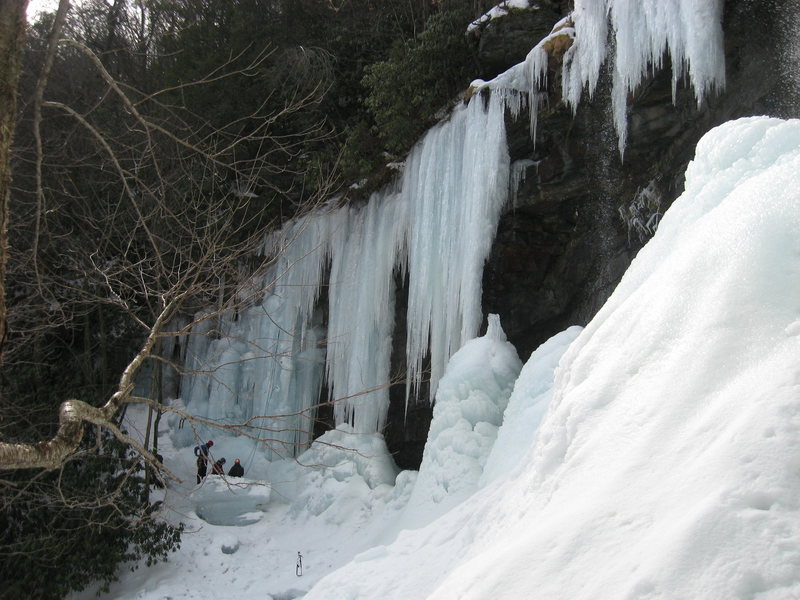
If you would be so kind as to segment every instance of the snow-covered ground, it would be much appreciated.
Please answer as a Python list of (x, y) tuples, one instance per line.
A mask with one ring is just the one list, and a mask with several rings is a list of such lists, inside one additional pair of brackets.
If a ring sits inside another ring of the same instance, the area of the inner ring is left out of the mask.
[[(235, 441), (220, 440), (214, 448), (218, 456), (242, 458), (248, 476), (240, 485), (214, 476), (197, 488), (191, 449), (173, 450), (169, 431), (160, 438), (166, 464), (186, 480), (166, 492), (171, 517), (188, 524), (182, 547), (167, 563), (123, 573), (110, 598), (151, 600), (202, 598), (341, 600), (501, 599), (743, 599), (780, 600), (800, 598), (800, 320), (800, 123), (761, 117), (730, 122), (705, 135), (687, 172), (685, 193), (667, 211), (655, 236), (640, 253), (610, 299), (584, 331), (573, 327), (545, 343), (523, 367), (497, 323), (454, 355), (441, 381), (421, 471), (396, 473), (380, 436), (333, 431), (296, 462), (267, 463)], [(298, 552), (302, 553), (302, 574), (295, 572)]]

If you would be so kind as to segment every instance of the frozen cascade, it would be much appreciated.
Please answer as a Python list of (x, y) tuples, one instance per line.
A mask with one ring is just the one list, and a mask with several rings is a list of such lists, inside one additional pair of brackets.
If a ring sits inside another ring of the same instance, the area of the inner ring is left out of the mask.
[[(323, 370), (327, 378), (337, 426), (347, 422), (357, 434), (382, 431), (388, 409), (388, 389), (394, 315), (394, 273), (409, 274), (408, 345), (409, 381), (417, 386), (430, 348), (432, 396), (449, 358), (463, 343), (476, 336), (482, 317), (480, 305), (483, 265), (489, 253), (502, 206), (507, 201), (510, 169), (506, 146), (503, 102), (476, 97), (472, 102), (455, 110), (449, 120), (430, 131), (410, 153), (399, 186), (374, 194), (364, 207), (327, 208), (292, 222), (268, 241), (265, 252), (276, 257), (271, 267), (236, 300), (249, 306), (222, 318), (219, 335), (212, 335), (213, 320), (200, 322), (187, 350), (187, 365), (192, 370), (183, 398), (191, 412), (225, 424), (259, 417), (264, 437), (274, 441), (273, 456), (295, 454), (307, 446), (313, 430), (313, 408), (321, 391)], [(315, 309), (321, 286), (328, 283), (328, 332), (324, 332)], [(185, 432), (184, 445), (194, 441), (191, 432)], [(248, 294), (259, 299), (254, 302), (243, 302)]]
[[(407, 270), (409, 285), (407, 324), (407, 397), (417, 394), (430, 359), (430, 391), (433, 398), (447, 361), (464, 343), (476, 337), (481, 320), (482, 271), (495, 234), (501, 208), (508, 199), (511, 172), (505, 138), (504, 111), (517, 114), (527, 105), (531, 110), (531, 132), (535, 134), (537, 109), (543, 96), (549, 47), (567, 48), (563, 64), (563, 99), (575, 109), (585, 89), (591, 97), (597, 86), (600, 66), (609, 59), (614, 69), (613, 111), (621, 150), (626, 142), (625, 99), (651, 68), (659, 67), (668, 54), (673, 64), (673, 88), (680, 77), (688, 77), (699, 103), (712, 88), (724, 85), (720, 0), (699, 3), (689, 0), (576, 0), (574, 11), (529, 53), (527, 60), (488, 83), (476, 82), (476, 87), (489, 87), (490, 94), (477, 93), (468, 105), (455, 108), (448, 121), (435, 126), (410, 152), (397, 187), (374, 194), (365, 207), (326, 208), (288, 224), (269, 241), (267, 251), (276, 261), (248, 291), (259, 299), (217, 323), (200, 322), (187, 346), (187, 366), (195, 372), (183, 386), (188, 411), (225, 424), (259, 417), (264, 436), (277, 441), (276, 454), (295, 453), (310, 442), (316, 401), (326, 375), (338, 425), (346, 423), (362, 434), (382, 430), (388, 408), (389, 365), (394, 309), (394, 272)], [(329, 329), (325, 333), (315, 307), (329, 273)], [(614, 56), (607, 57), (607, 35), (614, 36)], [(184, 444), (190, 443), (191, 432), (185, 432)], [(286, 415), (275, 420), (262, 415)]]
[[(236, 299), (239, 309), (226, 312), (219, 323), (219, 332), (213, 333), (214, 319), (201, 320), (194, 328), (188, 343), (186, 363), (189, 374), (184, 377), (183, 398), (189, 412), (223, 424), (239, 423), (265, 415), (274, 415), (269, 418), (259, 418), (254, 424), (262, 428), (260, 438), (270, 440), (271, 457), (291, 455), (310, 442), (314, 422), (309, 410), (317, 401), (321, 388), (324, 354), (321, 344), (323, 334), (315, 319), (314, 308), (324, 274), (332, 231), (340, 227), (341, 212), (322, 212), (299, 219), (268, 240), (267, 251), (276, 257), (268, 270), (253, 277), (250, 285), (240, 290)], [(181, 438), (175, 442), (187, 445), (195, 441), (195, 432), (176, 428)], [(199, 436), (204, 439), (211, 431), (198, 431)]]
[(449, 121), (430, 130), (408, 158), (402, 181), (402, 193), (412, 213), (408, 244), (409, 294), (407, 337), (408, 378), (414, 391), (422, 378), (424, 358), (430, 346), (430, 394), (434, 396), (448, 359), (467, 341), (476, 337), (482, 319), (481, 300), (483, 265), (490, 252), (502, 208), (508, 197), (510, 164), (506, 143), (503, 102), (490, 96), (486, 110), (479, 95), (467, 107), (456, 110)]
[(326, 367), (336, 424), (350, 423), (356, 433), (380, 432), (384, 426), (389, 403), (388, 392), (392, 332), (394, 324), (394, 268), (405, 270), (405, 244), (407, 224), (407, 207), (396, 194), (374, 194), (370, 202), (360, 210), (343, 208), (348, 217), (334, 234), (331, 243), (331, 267), (329, 283), (329, 314)]
[[(591, 99), (597, 87), (601, 66), (609, 59), (612, 69), (612, 110), (620, 153), (624, 151), (627, 135), (627, 98), (641, 83), (650, 71), (662, 67), (667, 56), (671, 59), (673, 98), (680, 79), (687, 77), (692, 86), (699, 106), (711, 89), (724, 87), (725, 81), (721, 0), (575, 0), (573, 13), (554, 26), (553, 32), (538, 43), (529, 53), (525, 60), (488, 83), (476, 82), (477, 86), (487, 85), (496, 92), (512, 98), (511, 110), (521, 102), (513, 97), (516, 91), (530, 95), (531, 131), (534, 135), (541, 92), (546, 83), (547, 51), (555, 38), (567, 35), (575, 40), (564, 55), (562, 74), (562, 93), (564, 101), (576, 111), (585, 89)], [(613, 45), (606, 43), (610, 32), (613, 37)], [(608, 47), (613, 48), (613, 56), (608, 56)]]

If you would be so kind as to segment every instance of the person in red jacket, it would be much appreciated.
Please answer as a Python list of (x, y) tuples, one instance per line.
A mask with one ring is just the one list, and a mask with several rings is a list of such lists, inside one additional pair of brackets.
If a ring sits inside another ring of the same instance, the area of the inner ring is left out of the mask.
[(220, 475), (224, 474), (223, 466), (227, 460), (223, 457), (214, 463), (212, 467), (212, 474)]

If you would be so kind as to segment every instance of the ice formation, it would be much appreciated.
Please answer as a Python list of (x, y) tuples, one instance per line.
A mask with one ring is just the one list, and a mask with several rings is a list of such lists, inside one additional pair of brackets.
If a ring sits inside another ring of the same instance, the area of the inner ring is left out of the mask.
[(515, 348), (508, 342), (497, 315), (489, 315), (486, 335), (469, 341), (451, 357), (439, 386), (428, 436), (417, 480), (407, 505), (405, 526), (426, 524), (447, 511), (476, 491), (487, 459), (494, 445), (513, 387), (522, 367)]
[[(679, 81), (688, 77), (699, 105), (712, 89), (724, 87), (725, 81), (721, 0), (575, 0), (574, 10), (569, 16), (555, 25), (552, 33), (534, 47), (523, 62), (497, 77), (486, 85), (512, 99), (511, 110), (520, 110), (519, 92), (524, 94), (531, 110), (531, 130), (534, 137), (540, 99), (546, 80), (549, 48), (557, 37), (568, 35), (573, 41), (563, 57), (562, 80), (563, 100), (576, 111), (585, 92), (591, 99), (597, 88), (602, 65), (608, 61), (612, 74), (612, 111), (620, 153), (624, 152), (627, 136), (627, 97), (636, 90), (648, 73), (664, 65), (665, 60), (671, 60), (672, 70), (673, 98)], [(614, 43), (608, 44), (609, 35)]]
[[(800, 354), (800, 185), (800, 121), (753, 117), (728, 123), (705, 134), (687, 171), (685, 191), (666, 212), (657, 233), (639, 253), (607, 303), (583, 331), (564, 332), (534, 353), (516, 385), (493, 451), (504, 455), (503, 464), (487, 461), (482, 489), (426, 527), (401, 532), (393, 542), (356, 558), (315, 585), (305, 598), (469, 600), (527, 598), (531, 593), (557, 599), (796, 598), (800, 592), (800, 551), (794, 541), (800, 533), (796, 447), (800, 446), (800, 403), (797, 358)], [(543, 416), (533, 414), (548, 396), (549, 404)], [(413, 573), (414, 577), (391, 577), (386, 574)]]
[(431, 130), (408, 158), (402, 181), (403, 196), (410, 205), (412, 226), (409, 233), (409, 292), (407, 352), (409, 363), (409, 379), (416, 385), (422, 376), (424, 358), (430, 346), (432, 398), (449, 357), (464, 343), (475, 337), (482, 319), (480, 306), (483, 265), (490, 252), (501, 210), (508, 197), (510, 165), (506, 144), (503, 103), (491, 97), (485, 110), (482, 98), (476, 96), (467, 108), (456, 111), (449, 121)]
[[(326, 374), (337, 424), (350, 424), (358, 434), (382, 431), (388, 410), (389, 360), (392, 351), (395, 275), (407, 273), (409, 290), (407, 347), (410, 393), (414, 394), (429, 358), (431, 395), (435, 391), (447, 360), (463, 343), (476, 336), (481, 320), (481, 284), (483, 265), (489, 253), (502, 206), (507, 201), (509, 169), (502, 102), (478, 97), (455, 110), (449, 120), (432, 129), (411, 152), (399, 183), (374, 195), (363, 207), (327, 208), (293, 221), (269, 240), (265, 251), (275, 259), (272, 265), (236, 297), (241, 306), (220, 318), (201, 321), (190, 338), (186, 361), (189, 372), (182, 397), (189, 411), (220, 423), (251, 421), (262, 427), (261, 438), (270, 440), (273, 456), (293, 455), (306, 447), (312, 435), (314, 410)], [(327, 286), (328, 322), (324, 330), (317, 305), (322, 286)], [(184, 446), (193, 442), (195, 431), (178, 433)]]
[[(236, 297), (242, 305), (222, 318), (198, 322), (188, 343), (186, 363), (191, 374), (183, 384), (182, 400), (190, 412), (220, 423), (251, 422), (261, 427), (260, 436), (270, 442), (273, 456), (293, 455), (307, 447), (312, 437), (314, 412), (325, 380), (335, 408), (336, 425), (350, 424), (357, 433), (381, 432), (387, 416), (394, 319), (394, 293), (397, 276), (408, 278), (408, 305), (406, 323), (407, 398), (415, 396), (430, 364), (430, 393), (433, 398), (449, 357), (479, 333), (483, 266), (490, 251), (502, 207), (524, 172), (512, 171), (506, 146), (504, 112), (519, 113), (526, 104), (530, 106), (532, 135), (547, 70), (548, 44), (559, 43), (564, 50), (563, 91), (566, 102), (575, 108), (586, 91), (590, 97), (596, 89), (601, 66), (608, 60), (613, 68), (614, 116), (622, 150), (625, 142), (625, 101), (647, 72), (671, 57), (674, 83), (687, 75), (700, 103), (711, 88), (724, 84), (720, 0), (576, 0), (574, 11), (554, 27), (554, 32), (530, 51), (527, 60), (490, 82), (474, 82), (476, 87), (489, 87), (489, 94), (476, 94), (468, 104), (457, 107), (446, 121), (431, 129), (408, 155), (400, 181), (373, 195), (364, 207), (326, 207), (290, 223), (269, 240), (266, 251), (275, 262)], [(328, 320), (324, 325), (318, 302), (323, 285), (327, 290)], [(177, 432), (178, 442), (187, 445), (208, 432)], [(613, 56), (607, 56), (606, 38), (613, 34)]]
[[(254, 525), (232, 528), (203, 523), (183, 538), (182, 549), (166, 563), (121, 573), (122, 582), (111, 585), (114, 599), (161, 600), (166, 597), (263, 598), (427, 600), (515, 600), (537, 596), (562, 600), (698, 598), (780, 600), (800, 597), (800, 485), (797, 450), (800, 446), (800, 210), (800, 122), (759, 117), (733, 121), (711, 131), (701, 141), (687, 172), (686, 191), (666, 212), (657, 233), (639, 253), (610, 299), (586, 328), (563, 331), (534, 352), (517, 379), (476, 491), (443, 515), (432, 511), (414, 517), (433, 520), (420, 528), (408, 528), (401, 508), (414, 494), (431, 497), (448, 472), (441, 464), (442, 480), (403, 470), (390, 485), (395, 472), (379, 434), (356, 434), (346, 426), (325, 434), (292, 474), (293, 461), (270, 462), (270, 506)], [(190, 484), (170, 497), (179, 519), (205, 508)], [(165, 463), (193, 476), (193, 460), (164, 439)], [(448, 367), (439, 389), (461, 392)], [(293, 558), (302, 550), (308, 570), (297, 578)], [(484, 354), (484, 338), (466, 346)], [(454, 427), (441, 427), (438, 435), (454, 436)], [(464, 427), (462, 448), (475, 431)], [(243, 515), (230, 511), (224, 520), (234, 522)], [(263, 478), (254, 465), (246, 475)]]

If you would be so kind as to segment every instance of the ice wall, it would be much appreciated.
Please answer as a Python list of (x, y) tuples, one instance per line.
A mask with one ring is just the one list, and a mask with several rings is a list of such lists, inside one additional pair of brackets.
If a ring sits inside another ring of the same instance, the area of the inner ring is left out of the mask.
[(405, 242), (408, 225), (408, 207), (396, 193), (375, 194), (367, 205), (359, 209), (343, 207), (342, 226), (334, 232), (331, 244), (331, 265), (328, 290), (329, 303), (326, 371), (336, 424), (350, 423), (358, 434), (382, 431), (388, 408), (388, 383), (390, 379), (390, 360), (394, 322), (394, 273), (396, 269), (404, 272), (406, 260)]
[[(563, 59), (563, 98), (574, 110), (586, 90), (590, 98), (597, 88), (601, 66), (608, 61), (613, 69), (613, 113), (622, 151), (626, 138), (625, 101), (647, 73), (669, 58), (673, 67), (673, 84), (687, 76), (700, 103), (711, 88), (724, 85), (721, 23), (722, 0), (576, 0), (574, 11), (554, 28), (554, 32), (530, 51), (527, 60), (487, 84), (489, 94), (476, 94), (468, 104), (457, 107), (446, 121), (431, 129), (409, 154), (400, 180), (392, 187), (373, 195), (364, 207), (327, 207), (289, 224), (269, 240), (267, 253), (274, 256), (274, 265), (240, 295), (241, 310), (231, 311), (223, 320), (198, 323), (186, 355), (192, 375), (183, 385), (183, 398), (191, 412), (220, 424), (249, 420), (263, 428), (258, 435), (274, 441), (273, 450), (278, 456), (305, 448), (312, 434), (315, 405), (326, 376), (337, 424), (348, 424), (358, 433), (381, 432), (387, 415), (394, 316), (394, 274), (407, 275), (409, 292), (406, 336), (407, 398), (417, 395), (420, 382), (428, 377), (433, 398), (449, 357), (479, 333), (483, 266), (490, 251), (502, 207), (508, 198), (511, 173), (505, 138), (505, 110), (517, 115), (526, 104), (530, 106), (532, 135), (546, 79), (549, 53), (557, 36), (570, 37)], [(322, 286), (327, 286), (327, 331), (317, 305)]]
[[(292, 455), (310, 442), (314, 419), (309, 408), (318, 403), (325, 357), (322, 341), (323, 333), (315, 306), (325, 271), (333, 233), (339, 229), (344, 215), (339, 211), (322, 211), (295, 221), (267, 241), (268, 251), (274, 258), (269, 269), (254, 276), (248, 285), (240, 289), (222, 317), (198, 315), (186, 351), (186, 374), (183, 378), (182, 399), (188, 412), (212, 423), (227, 425), (249, 422), (253, 428), (250, 433), (269, 442), (270, 455), (274, 457)], [(178, 445), (190, 445), (197, 437), (204, 438), (222, 433), (211, 427), (176, 428)]]
[[(411, 151), (398, 184), (373, 195), (364, 206), (327, 207), (290, 223), (268, 241), (265, 252), (274, 258), (273, 264), (234, 299), (243, 306), (229, 310), (220, 322), (210, 318), (197, 323), (186, 355), (190, 375), (185, 382), (183, 398), (190, 412), (218, 423), (237, 423), (250, 419), (262, 428), (261, 437), (273, 440), (273, 456), (293, 455), (307, 446), (313, 429), (314, 411), (325, 375), (337, 425), (349, 424), (356, 433), (381, 432), (387, 415), (394, 316), (395, 275), (408, 276), (409, 294), (407, 350), (410, 390), (416, 392), (427, 358), (431, 364), (430, 382), (433, 395), (448, 359), (464, 342), (476, 336), (481, 320), (481, 285), (483, 265), (489, 253), (502, 206), (508, 197), (509, 168), (502, 102), (478, 97), (454, 110), (449, 120), (432, 129)], [(322, 326), (322, 308), (317, 306), (323, 285), (328, 295), (327, 330)], [(188, 430), (181, 434), (186, 445), (195, 439)]]

